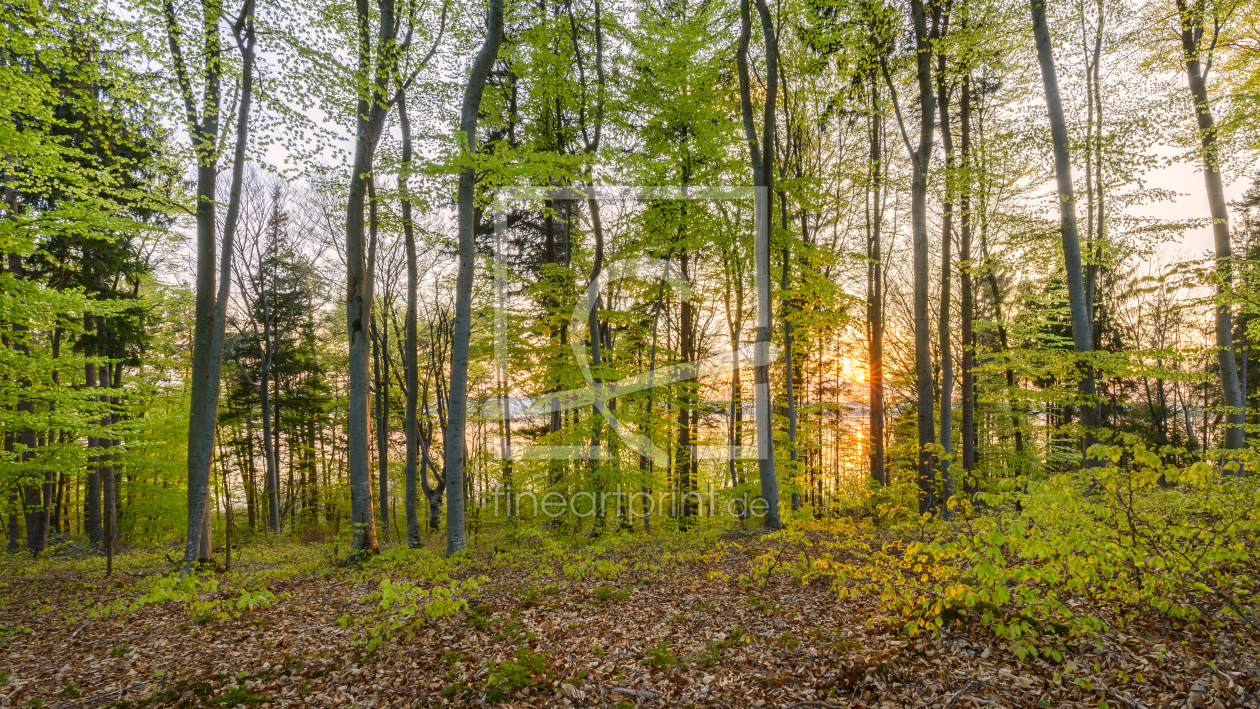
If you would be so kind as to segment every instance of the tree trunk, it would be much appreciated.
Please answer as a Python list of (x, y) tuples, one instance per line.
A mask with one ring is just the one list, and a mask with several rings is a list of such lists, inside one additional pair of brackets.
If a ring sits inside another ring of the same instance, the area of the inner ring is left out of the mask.
[[(103, 530), (101, 518), (101, 486), (99, 472), (98, 438), (92, 435), (88, 440), (87, 474), (84, 518), (89, 543), (96, 548), (103, 544)], [(97, 386), (97, 367), (95, 363), (87, 363), (85, 367), (85, 388), (91, 389)], [(91, 332), (95, 329), (90, 315), (84, 314), (84, 332)]]
[[(108, 452), (112, 447), (114, 442), (109, 438), (101, 439), (102, 449), (98, 467), (102, 490), (102, 507), (103, 537), (107, 555), (111, 556), (117, 540), (117, 507), (116, 484), (112, 453)], [(112, 385), (112, 364), (103, 364), (98, 367), (98, 380), (100, 388), (107, 391)], [(101, 427), (107, 431), (113, 422), (111, 397), (103, 393), (99, 398), (100, 402), (105, 405), (105, 412), (101, 420)], [(97, 319), (98, 355), (103, 358), (109, 355), (104, 345), (105, 337), (102, 319)]]
[(412, 138), (405, 93), (400, 93), (398, 104), (399, 117), (402, 133), (402, 164), (399, 177), (399, 184), (407, 264), (407, 304), (404, 339), (405, 393), (406, 397), (404, 429), (405, 445), (405, 509), (407, 528), (407, 543), (410, 548), (420, 547), (420, 534), (417, 505), (417, 473), (418, 421), (417, 417), (418, 387), (418, 345), (417, 322), (418, 298), (418, 272), (416, 247), (408, 182), (412, 164)]
[[(19, 527), (19, 511), (21, 507), (21, 499), (19, 493), (19, 485), (15, 481), (10, 489), (8, 502), (7, 547), (7, 553), (17, 553), (21, 547)], [(14, 448), (14, 434), (8, 431), (4, 436), (4, 446), (6, 454), (11, 458)], [(11, 411), (12, 407), (6, 407)]]
[[(1227, 208), (1220, 171), (1220, 159), (1215, 124), (1207, 91), (1207, 81), (1200, 55), (1205, 23), (1206, 0), (1198, 0), (1193, 7), (1188, 6), (1187, 0), (1177, 0), (1184, 60), (1199, 131), (1203, 156), (1203, 172), (1213, 226), (1216, 257), (1218, 303), (1215, 312), (1215, 340), (1225, 415), (1225, 427), (1222, 444), (1225, 450), (1243, 449), (1245, 429), (1244, 402), (1239, 381), (1233, 342), (1231, 306), (1222, 298), (1232, 282), (1232, 251)], [(1243, 474), (1240, 467), (1236, 474)]]
[(748, 58), (748, 50), (751, 37), (751, 15), (750, 0), (740, 0), (741, 32), (737, 54), (737, 67), (739, 76), (743, 125), (753, 171), (756, 206), (756, 231), (755, 258), (758, 311), (758, 324), (755, 341), (754, 366), (754, 381), (756, 408), (756, 422), (761, 500), (765, 506), (764, 525), (770, 529), (782, 528), (779, 511), (779, 493), (773, 446), (769, 381), (772, 314), (770, 268), (772, 192), (773, 188), (773, 154), (778, 73), (777, 35), (765, 0), (755, 0), (763, 32), (767, 66), (762, 137), (759, 144), (753, 116)]
[[(475, 172), (470, 165), (460, 170), (457, 199), (458, 215), (459, 264), (457, 276), (455, 316), (453, 326), (450, 381), (448, 400), (448, 424), (444, 448), (447, 488), (447, 555), (453, 555), (466, 547), (465, 524), (464, 469), (465, 429), (467, 406), (467, 375), (472, 314), (471, 305), (475, 259), (474, 242)], [(498, 54), (503, 32), (503, 0), (490, 0), (485, 41), (474, 60), (463, 97), (460, 129), (467, 157), (477, 148), (476, 133), (481, 100), (487, 78)]]
[(366, 205), (375, 212), (373, 164), (375, 151), (389, 108), (386, 92), (392, 72), (397, 28), (393, 0), (379, 0), (375, 74), (371, 82), (367, 82), (370, 70), (369, 9), (366, 0), (359, 0), (356, 6), (359, 36), (358, 71), (367, 86), (358, 99), (354, 159), (348, 195), (346, 224), (347, 304), (346, 317), (349, 345), (349, 408), (347, 420), (347, 448), (349, 481), (351, 495), (352, 557), (379, 551), (374, 510), (370, 457), (370, 353), (373, 277), (369, 262), (372, 257), (365, 241), (364, 211)]
[(380, 523), (385, 538), (390, 540), (389, 525), (388, 435), (389, 402), (388, 395), (389, 386), (388, 355), (388, 327), (377, 328), (374, 318), (372, 328), (377, 331), (373, 341), (373, 374), (375, 382), (375, 422), (377, 445), (378, 487)]
[(962, 173), (958, 182), (961, 212), (960, 254), (961, 300), (962, 382), (962, 461), (964, 472), (963, 490), (969, 499), (979, 491), (975, 476), (975, 382), (974, 378), (975, 358), (975, 346), (973, 329), (974, 305), (971, 254), (972, 233), (970, 155), (970, 84), (969, 75), (963, 78), (960, 103), (961, 137), (961, 159)]
[[(1081, 398), (1081, 419), (1086, 432), (1083, 447), (1085, 453), (1095, 440), (1098, 421), (1093, 365), (1087, 354), (1093, 351), (1092, 323), (1084, 286), (1069, 153), (1069, 138), (1059, 92), (1050, 36), (1046, 20), (1044, 0), (1030, 0), (1030, 5), (1038, 59), (1042, 76), (1054, 147), (1055, 171), (1058, 189), (1062, 242), (1064, 254), (1074, 348), (1077, 354), (1080, 377), (1078, 388)], [(1086, 455), (1084, 463), (1087, 467), (1092, 464)]]
[[(37, 446), (36, 433), (30, 425), (34, 416), (34, 401), (24, 395), (16, 404), (17, 420), (23, 424), (16, 442), (23, 447), (20, 459), (22, 463), (21, 468), (23, 505), (27, 548), (34, 556), (44, 551), (47, 541), (47, 531), (43, 524), (42, 487), (40, 479), (31, 469)], [(28, 334), (26, 325), (20, 320), (11, 323), (13, 349), (23, 357), (30, 357), (30, 349), (27, 340)], [(24, 280), (24, 268), (21, 255), (11, 252), (8, 256), (9, 274), (16, 280)], [(28, 391), (31, 386), (30, 380), (21, 380), (20, 387)], [(16, 209), (11, 208), (11, 214), (16, 214)]]
[(917, 148), (911, 146), (900, 112), (893, 83), (886, 62), (881, 58), (881, 66), (897, 116), (903, 140), (910, 157), (913, 171), (911, 197), (914, 284), (913, 309), (915, 345), (918, 509), (921, 515), (935, 510), (935, 474), (930, 446), (935, 443), (934, 418), (934, 400), (928, 305), (928, 247), (926, 203), (927, 181), (933, 146), (935, 99), (931, 72), (932, 42), (936, 37), (939, 21), (939, 7), (934, 11), (932, 31), (928, 33), (926, 12), (922, 0), (911, 0), (911, 9), (916, 45), (916, 74), (919, 90), (920, 130)]
[(884, 392), (883, 359), (884, 314), (883, 309), (883, 277), (885, 270), (882, 260), (882, 223), (883, 209), (881, 195), (883, 172), (882, 165), (883, 121), (878, 98), (878, 82), (872, 70), (871, 76), (870, 161), (871, 194), (869, 212), (870, 233), (868, 239), (868, 316), (869, 421), (872, 446), (871, 473), (877, 483), (886, 486), (889, 482), (886, 469), (884, 443)]
[[(938, 345), (941, 364), (940, 403), (940, 445), (946, 454), (952, 454), (952, 412), (953, 366), (951, 342), (951, 251), (952, 245), (955, 169), (949, 106), (949, 91), (945, 77), (946, 57), (941, 53), (938, 58), (937, 82), (941, 137), (945, 160), (945, 197), (943, 205), (941, 251), (940, 304), (938, 323)], [(955, 483), (950, 461), (947, 457), (941, 463), (941, 508), (945, 519), (953, 519), (954, 515), (949, 503), (955, 492)]]
[[(785, 386), (787, 416), (788, 420), (788, 443), (790, 456), (789, 479), (795, 483), (799, 477), (799, 454), (797, 443), (798, 416), (795, 393), (795, 369), (792, 324), (788, 310), (790, 306), (786, 293), (790, 285), (790, 249), (785, 247), (782, 253), (783, 262), (781, 280), (781, 289), (784, 300)], [(801, 496), (794, 483), (791, 495), (791, 511), (796, 512), (801, 508)], [(785, 232), (787, 228), (787, 207), (786, 192), (780, 193), (782, 225)]]
[[(587, 172), (588, 205), (595, 242), (592, 269), (588, 280), (587, 289), (596, 288), (596, 295), (591, 301), (587, 317), (588, 339), (592, 373), (597, 394), (592, 406), (592, 423), (590, 449), (596, 458), (592, 458), (590, 468), (591, 483), (599, 500), (596, 505), (594, 533), (599, 534), (606, 522), (603, 501), (603, 482), (598, 459), (603, 418), (608, 402), (601, 400), (602, 393), (600, 372), (604, 359), (601, 349), (601, 328), (598, 318), (598, 310), (602, 297), (598, 292), (597, 283), (603, 266), (604, 252), (603, 235), (598, 203), (594, 196), (592, 174)], [(689, 326), (684, 318), (684, 328)]]
[[(744, 303), (744, 289), (743, 272), (738, 253), (733, 244), (730, 251), (723, 250), (725, 306), (732, 365), (731, 398), (728, 419), (728, 442), (729, 448), (728, 471), (732, 488), (739, 488), (744, 482), (737, 461), (742, 455), (743, 403), (740, 348), (740, 340), (743, 329)], [(747, 510), (741, 499), (738, 504), (738, 518), (742, 521), (747, 518)], [(644, 460), (641, 456), (641, 469), (645, 469)]]
[(252, 93), (255, 37), (252, 0), (245, 0), (240, 20), (232, 27), (242, 50), (242, 75), (229, 201), (225, 219), (217, 298), (215, 292), (215, 186), (217, 174), (217, 145), (219, 141), (221, 42), (219, 35), (220, 7), (215, 4), (204, 4), (203, 56), (211, 69), (205, 77), (202, 114), (198, 119), (178, 39), (180, 34), (173, 3), (164, 4), (167, 38), (185, 103), (186, 122), (198, 160), (197, 181), (197, 261), (196, 294), (191, 380), (188, 452), (188, 520), (183, 566), (184, 573), (189, 573), (197, 562), (211, 558), (209, 480), (218, 407), (220, 372), (228, 296), (230, 292), (232, 246), (238, 214)]
[(254, 532), (257, 528), (257, 487), (253, 421), (252, 417), (253, 409), (251, 404), (245, 408), (246, 424), (245, 434), (246, 438), (245, 452), (246, 456), (246, 469), (248, 492), (248, 500), (247, 498), (250, 531)]
[[(279, 478), (277, 453), (273, 431), (272, 405), (269, 384), (271, 357), (270, 352), (266, 353), (259, 384), (256, 388), (260, 400), (264, 453), (266, 488), (268, 500), (268, 529), (274, 534), (281, 532), (280, 523)], [(265, 349), (270, 350), (269, 341)]]

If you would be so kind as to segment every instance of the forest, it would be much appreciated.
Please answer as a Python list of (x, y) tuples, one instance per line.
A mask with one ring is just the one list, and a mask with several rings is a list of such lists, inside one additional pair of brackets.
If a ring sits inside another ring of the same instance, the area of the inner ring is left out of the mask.
[(445, 0), (0, 0), (0, 430), (0, 706), (1035, 707), (1260, 708), (1260, 337), (1260, 2), (1252, 0)]

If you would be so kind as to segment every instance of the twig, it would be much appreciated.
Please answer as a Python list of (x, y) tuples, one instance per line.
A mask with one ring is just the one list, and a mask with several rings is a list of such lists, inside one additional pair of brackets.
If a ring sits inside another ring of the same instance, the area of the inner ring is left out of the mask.
[(617, 687), (611, 687), (608, 692), (617, 693), (637, 699), (653, 699), (661, 697), (662, 695), (646, 690), (639, 690)]
[(335, 620), (330, 622), (322, 624), (309, 626), (290, 630), (292, 632), (300, 632), (302, 631), (320, 628), (336, 625), (338, 621)]
[(954, 704), (977, 680), (973, 678), (966, 683), (964, 685), (950, 700), (945, 706), (945, 709), (950, 709)]
[(1134, 709), (1147, 709), (1144, 705), (1134, 699), (1126, 693), (1122, 693), (1111, 689), (1104, 688), (1105, 691)]
[(785, 706), (781, 709), (793, 709), (797, 707), (811, 706), (822, 707), (829, 709), (845, 709), (839, 705), (836, 705), (816, 700), (808, 700), (806, 701), (800, 701)]
[(85, 706), (91, 707), (108, 697), (125, 692), (142, 685), (148, 684), (150, 681), (141, 681), (126, 687), (103, 694), (97, 696), (90, 699), (80, 700), (71, 700), (54, 705), (54, 707), (63, 707), (72, 706), (81, 701), (89, 702)]

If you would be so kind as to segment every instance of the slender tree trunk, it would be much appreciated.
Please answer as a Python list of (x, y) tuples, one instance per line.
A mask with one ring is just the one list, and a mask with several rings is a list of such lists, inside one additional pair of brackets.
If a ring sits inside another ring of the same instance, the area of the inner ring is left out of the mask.
[(257, 488), (253, 421), (252, 416), (253, 410), (252, 405), (247, 405), (245, 409), (245, 435), (246, 439), (245, 452), (246, 456), (245, 463), (247, 479), (246, 483), (248, 487), (247, 493), (248, 497), (247, 501), (250, 531), (254, 532), (257, 528)]
[[(101, 484), (99, 468), (98, 438), (92, 435), (88, 440), (87, 477), (85, 496), (85, 524), (89, 542), (93, 547), (100, 548), (104, 541), (101, 514)], [(97, 387), (97, 365), (91, 362), (85, 365), (85, 388), (91, 389)], [(95, 328), (91, 315), (84, 314), (84, 332), (94, 332)]]
[(1242, 335), (1242, 345), (1240, 349), (1242, 353), (1242, 361), (1239, 375), (1241, 399), (1243, 404), (1242, 411), (1242, 418), (1245, 423), (1247, 414), (1246, 407), (1248, 400), (1248, 386), (1249, 380), (1248, 367), (1250, 356), (1250, 349), (1248, 343), (1246, 327), (1243, 328)]
[[(592, 174), (588, 172), (587, 189), (593, 191), (587, 197), (595, 244), (592, 268), (588, 281), (587, 289), (596, 288), (595, 296), (591, 301), (587, 315), (588, 341), (593, 379), (598, 394), (592, 406), (592, 423), (590, 449), (595, 456), (599, 455), (600, 442), (603, 418), (608, 402), (602, 400), (602, 380), (600, 371), (604, 360), (601, 348), (601, 328), (598, 318), (598, 310), (602, 298), (599, 294), (597, 284), (603, 266), (604, 254), (603, 234), (598, 203), (594, 196)], [(598, 459), (592, 459), (590, 467), (591, 483), (600, 501), (596, 504), (594, 533), (599, 534), (606, 522), (603, 501), (603, 482)], [(684, 328), (689, 326), (684, 319)]]
[(963, 490), (969, 499), (979, 491), (975, 475), (975, 381), (974, 377), (975, 361), (973, 271), (971, 259), (972, 233), (970, 155), (970, 76), (963, 77), (960, 102), (961, 140), (961, 162), (962, 172), (958, 181), (961, 211), (960, 252), (960, 270), (961, 290), (960, 294), (962, 357), (962, 461), (964, 472)]
[[(1050, 36), (1046, 20), (1045, 0), (1030, 0), (1030, 4), (1039, 65), (1041, 70), (1054, 147), (1055, 171), (1058, 188), (1061, 228), (1074, 348), (1077, 354), (1080, 377), (1077, 387), (1081, 397), (1081, 419), (1086, 432), (1083, 448), (1084, 453), (1096, 439), (1096, 432), (1099, 424), (1093, 364), (1088, 355), (1093, 349), (1092, 323), (1084, 286), (1069, 153), (1069, 138), (1059, 92)], [(1092, 463), (1086, 455), (1083, 463), (1088, 467)]]
[[(679, 391), (677, 425), (678, 452), (675, 457), (675, 464), (678, 475), (678, 485), (680, 496), (680, 518), (689, 519), (699, 515), (694, 493), (698, 490), (697, 467), (693, 449), (695, 442), (694, 429), (699, 420), (696, 411), (698, 391), (689, 383), (685, 383)], [(696, 359), (697, 314), (691, 299), (680, 299), (679, 353), (684, 362), (693, 363)], [(678, 251), (680, 262), (680, 271), (684, 282), (690, 282), (691, 271), (689, 251), (681, 247)]]
[[(268, 502), (268, 528), (274, 534), (280, 533), (280, 509), (278, 459), (273, 430), (272, 405), (269, 381), (271, 353), (267, 351), (256, 390), (260, 400), (265, 467), (266, 487)], [(269, 341), (265, 349), (270, 350)]]
[[(19, 420), (23, 425), (16, 442), (24, 448), (21, 454), (21, 470), (24, 520), (26, 528), (26, 546), (33, 555), (41, 553), (46, 546), (47, 530), (43, 526), (42, 486), (38, 480), (43, 477), (31, 471), (37, 448), (36, 431), (29, 426), (34, 416), (34, 401), (27, 396), (22, 396), (15, 407)], [(30, 348), (27, 342), (28, 331), (20, 316), (11, 323), (13, 349), (23, 358), (30, 358)], [(21, 256), (16, 253), (8, 253), (8, 272), (14, 280), (25, 280), (24, 267)], [(16, 197), (11, 191), (6, 189), (10, 194), (10, 215), (16, 215)], [(24, 379), (18, 384), (22, 390), (30, 390), (31, 380)]]
[(932, 32), (928, 33), (926, 12), (922, 0), (911, 0), (911, 11), (916, 43), (916, 75), (919, 89), (920, 129), (917, 147), (912, 147), (901, 116), (894, 85), (886, 63), (881, 58), (881, 67), (897, 117), (903, 140), (910, 157), (913, 170), (911, 196), (914, 290), (913, 307), (915, 345), (918, 507), (920, 515), (929, 513), (936, 508), (934, 465), (930, 446), (935, 443), (933, 374), (930, 340), (930, 324), (928, 308), (929, 256), (927, 229), (927, 176), (932, 158), (935, 106), (935, 97), (931, 73), (932, 42), (936, 37), (939, 24), (939, 7), (934, 10)]
[[(102, 488), (104, 546), (106, 557), (106, 578), (112, 574), (112, 563), (117, 541), (117, 492), (112, 453), (108, 452), (115, 443), (111, 438), (102, 439), (102, 453), (99, 458), (99, 466)], [(98, 398), (105, 406), (105, 412), (101, 421), (102, 427), (108, 430), (113, 423), (113, 408), (111, 398), (105, 393)], [(108, 363), (98, 366), (98, 376), (100, 387), (106, 390), (112, 386), (112, 365)], [(102, 320), (97, 319), (98, 356), (105, 357), (108, 353), (104, 346), (105, 336)]]
[(751, 15), (750, 0), (741, 0), (741, 32), (737, 54), (737, 67), (739, 76), (743, 124), (753, 170), (753, 181), (756, 192), (756, 231), (755, 254), (758, 318), (754, 358), (754, 383), (756, 406), (756, 422), (761, 500), (765, 506), (764, 525), (770, 529), (782, 528), (779, 510), (779, 493), (772, 435), (771, 408), (769, 381), (772, 313), (770, 269), (772, 195), (773, 191), (773, 150), (775, 131), (775, 111), (778, 83), (778, 62), (777, 39), (773, 22), (765, 0), (755, 0), (762, 28), (767, 66), (762, 138), (759, 143), (754, 122), (748, 61), (748, 50), (751, 37)]
[[(740, 340), (743, 329), (744, 303), (744, 290), (743, 273), (739, 255), (733, 247), (730, 251), (723, 250), (722, 255), (725, 279), (724, 292), (732, 366), (731, 399), (728, 420), (728, 440), (729, 448), (728, 471), (732, 488), (739, 488), (744, 482), (736, 459), (742, 456), (743, 401), (741, 369)], [(747, 519), (747, 509), (741, 500), (738, 507), (738, 516), (741, 521)], [(641, 458), (641, 469), (647, 468), (643, 463), (645, 459)]]
[(870, 232), (868, 244), (868, 314), (869, 348), (868, 359), (870, 408), (869, 421), (873, 451), (870, 470), (877, 483), (884, 486), (889, 483), (886, 469), (884, 443), (884, 406), (883, 345), (884, 328), (883, 293), (882, 219), (883, 215), (881, 195), (883, 176), (883, 161), (882, 148), (883, 118), (879, 104), (878, 82), (872, 70), (871, 74), (870, 169), (871, 196), (869, 209), (870, 221)]
[[(1087, 57), (1086, 65), (1087, 91), (1087, 104), (1086, 181), (1088, 195), (1087, 222), (1087, 252), (1092, 259), (1086, 266), (1086, 298), (1091, 326), (1092, 347), (1095, 351), (1101, 349), (1101, 325), (1096, 306), (1098, 278), (1101, 267), (1103, 240), (1105, 236), (1105, 186), (1103, 176), (1103, 164), (1102, 95), (1100, 79), (1101, 50), (1105, 24), (1105, 12), (1101, 0), (1096, 0), (1099, 20), (1091, 57)], [(1101, 393), (1097, 398), (1095, 415), (1100, 428), (1104, 422), (1102, 409), (1104, 397)]]
[[(19, 525), (19, 513), (22, 503), (16, 480), (10, 488), (8, 503), (7, 546), (7, 552), (11, 554), (19, 552), (21, 548)], [(7, 431), (4, 435), (4, 446), (7, 457), (11, 458), (14, 451), (14, 434)], [(11, 412), (13, 407), (5, 407)]]
[(416, 246), (408, 181), (412, 164), (412, 138), (405, 93), (400, 93), (398, 104), (399, 117), (402, 133), (402, 165), (399, 178), (407, 267), (407, 299), (404, 340), (405, 392), (406, 396), (404, 430), (406, 454), (405, 459), (405, 510), (407, 526), (407, 540), (409, 548), (418, 548), (421, 542), (417, 506), (417, 472), (418, 422), (416, 409), (418, 400), (418, 345), (417, 322), (418, 298), (418, 272)]
[[(788, 310), (790, 306), (786, 293), (790, 285), (789, 275), (790, 267), (790, 249), (784, 247), (782, 254), (783, 262), (781, 280), (781, 291), (785, 293), (784, 298), (785, 388), (788, 423), (788, 442), (790, 457), (789, 479), (795, 481), (800, 476), (799, 465), (799, 454), (797, 443), (798, 415), (795, 392), (795, 358), (792, 324)], [(791, 496), (791, 508), (793, 512), (799, 511), (801, 504), (801, 493), (794, 486)], [(781, 192), (781, 212), (784, 232), (787, 228), (786, 220), (787, 210), (786, 192)]]
[(1177, 0), (1184, 61), (1201, 141), (1205, 184), (1213, 226), (1218, 281), (1217, 294), (1220, 299), (1215, 310), (1215, 334), (1218, 364), (1225, 415), (1225, 427), (1221, 446), (1227, 450), (1243, 449), (1245, 429), (1244, 401), (1239, 381), (1233, 342), (1231, 306), (1223, 298), (1232, 281), (1233, 261), (1227, 209), (1220, 171), (1220, 157), (1215, 125), (1207, 90), (1207, 79), (1201, 56), (1203, 37), (1208, 12), (1206, 0), (1195, 0), (1191, 7), (1186, 0)]
[[(475, 172), (471, 166), (464, 166), (460, 172), (457, 197), (458, 217), (459, 265), (457, 274), (455, 316), (453, 326), (450, 383), (448, 398), (448, 424), (444, 448), (447, 488), (447, 554), (452, 555), (466, 547), (465, 525), (464, 469), (465, 431), (467, 404), (467, 376), (472, 313), (471, 306), (475, 256), (474, 249), (474, 228)], [(487, 77), (497, 57), (503, 34), (503, 0), (490, 0), (485, 41), (473, 63), (463, 97), (460, 129), (468, 157), (477, 149), (476, 132), (481, 101)]]
[(232, 179), (224, 228), (217, 298), (215, 294), (216, 206), (215, 193), (221, 88), (221, 43), (219, 32), (221, 6), (211, 3), (204, 4), (203, 57), (207, 67), (204, 86), (202, 116), (198, 120), (178, 40), (180, 32), (172, 1), (164, 4), (167, 37), (185, 103), (187, 125), (198, 159), (197, 182), (197, 268), (188, 450), (188, 523), (183, 564), (184, 573), (189, 573), (197, 562), (211, 558), (209, 481), (219, 397), (219, 385), (228, 296), (230, 292), (232, 247), (238, 215), (252, 94), (255, 37), (253, 0), (245, 0), (241, 16), (233, 28), (242, 52), (241, 85), (232, 168)]
[[(111, 438), (101, 439), (102, 447), (98, 468), (102, 487), (102, 506), (103, 536), (107, 556), (111, 556), (117, 540), (117, 507), (116, 480), (114, 472), (113, 455), (110, 451), (114, 442)], [(101, 421), (101, 427), (107, 430), (113, 423), (112, 403), (110, 395), (102, 393), (98, 400), (106, 406)], [(99, 366), (98, 371), (99, 387), (106, 392), (112, 385), (112, 365), (107, 363)], [(108, 356), (108, 352), (105, 348), (105, 334), (102, 320), (97, 319), (98, 356), (103, 358)]]
[(373, 342), (373, 362), (376, 396), (375, 419), (377, 446), (378, 488), (381, 527), (385, 538), (390, 540), (389, 525), (388, 433), (389, 406), (388, 335), (388, 327), (377, 328), (374, 319), (372, 328), (378, 332)]
[[(955, 166), (949, 106), (950, 95), (945, 76), (947, 58), (941, 53), (938, 58), (937, 87), (941, 137), (945, 160), (945, 199), (943, 205), (941, 249), (940, 306), (938, 322), (938, 345), (941, 363), (940, 404), (940, 444), (946, 454), (952, 454), (952, 413), (953, 367), (951, 340), (951, 298), (952, 294), (951, 263), (954, 201)], [(950, 459), (941, 461), (941, 509), (946, 519), (953, 519), (954, 515), (949, 503), (955, 492), (955, 481)]]

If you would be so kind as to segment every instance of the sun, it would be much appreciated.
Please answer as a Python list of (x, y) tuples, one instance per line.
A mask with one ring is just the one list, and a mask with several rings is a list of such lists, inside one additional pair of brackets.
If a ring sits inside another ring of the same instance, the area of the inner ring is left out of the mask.
[(861, 360), (847, 356), (842, 356), (839, 360), (840, 376), (858, 384), (865, 384), (869, 375), (869, 371), (867, 363)]

